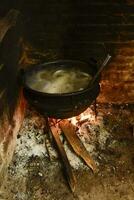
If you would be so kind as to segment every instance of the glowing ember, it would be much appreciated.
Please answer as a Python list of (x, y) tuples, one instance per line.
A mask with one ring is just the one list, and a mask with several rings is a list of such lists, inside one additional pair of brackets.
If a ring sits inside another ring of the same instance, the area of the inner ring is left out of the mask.
[(69, 122), (70, 120), (73, 125), (77, 126), (78, 123), (85, 121), (93, 121), (91, 122), (95, 121), (95, 115), (92, 109), (90, 108), (89, 108), (86, 110), (78, 116), (77, 116), (70, 118), (69, 117)]

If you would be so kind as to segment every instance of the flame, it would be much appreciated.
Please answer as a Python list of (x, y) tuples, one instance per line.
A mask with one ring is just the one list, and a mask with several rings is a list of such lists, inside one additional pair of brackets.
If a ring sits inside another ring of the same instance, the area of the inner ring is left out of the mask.
[(83, 121), (87, 120), (88, 122), (88, 120), (93, 121), (95, 121), (95, 115), (91, 109), (89, 108), (86, 110), (78, 116), (77, 116), (70, 118), (69, 117), (69, 121), (71, 121), (71, 123), (75, 126), (77, 126), (77, 123)]

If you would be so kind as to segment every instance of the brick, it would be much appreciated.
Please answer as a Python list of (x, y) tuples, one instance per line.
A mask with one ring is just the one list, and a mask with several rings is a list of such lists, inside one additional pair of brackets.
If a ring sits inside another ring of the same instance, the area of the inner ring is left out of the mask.
[(132, 85), (132, 82), (121, 82), (113, 83), (115, 82), (102, 81), (101, 84), (101, 92), (99, 96), (98, 101), (100, 102), (107, 103), (105, 102), (114, 103), (133, 103), (134, 95), (134, 82)]
[(118, 54), (124, 56), (134, 56), (134, 48), (130, 48), (129, 46), (126, 48), (122, 48), (118, 50)]
[(131, 70), (132, 71), (128, 70), (123, 70), (125, 71), (121, 70), (110, 70), (108, 71), (103, 73), (102, 75), (102, 79), (104, 80), (108, 80), (113, 82), (116, 81), (114, 82), (123, 81), (121, 82), (125, 81), (125, 82), (127, 81), (134, 82), (134, 72)]
[(125, 70), (129, 72), (129, 71), (133, 71), (134, 67), (134, 63), (132, 62), (126, 63), (128, 62), (120, 63), (113, 62), (108, 65), (108, 69), (121, 70)]

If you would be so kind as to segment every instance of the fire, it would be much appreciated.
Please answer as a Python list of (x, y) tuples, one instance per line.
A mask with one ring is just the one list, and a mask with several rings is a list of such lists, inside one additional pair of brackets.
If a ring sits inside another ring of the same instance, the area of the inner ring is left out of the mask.
[(69, 118), (69, 122), (70, 120), (72, 124), (76, 126), (76, 125), (78, 121), (77, 122), (76, 117), (71, 117), (73, 118)]
[(86, 110), (78, 116), (77, 116), (70, 118), (69, 117), (69, 121), (71, 121), (71, 123), (75, 126), (77, 126), (78, 122), (87, 121), (91, 120), (89, 121), (95, 121), (95, 115), (92, 109), (90, 108), (89, 108)]

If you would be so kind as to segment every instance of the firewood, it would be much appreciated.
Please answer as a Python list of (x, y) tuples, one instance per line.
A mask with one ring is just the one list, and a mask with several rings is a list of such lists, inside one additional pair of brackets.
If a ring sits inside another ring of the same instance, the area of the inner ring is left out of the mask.
[(60, 127), (68, 141), (71, 146), (76, 154), (82, 158), (88, 166), (89, 167), (93, 170), (94, 173), (97, 170), (96, 165), (94, 161), (90, 156), (88, 152), (83, 144), (80, 139), (77, 135), (75, 131), (75, 129), (74, 125), (72, 125), (69, 121), (65, 119), (65, 120), (60, 121), (59, 123)]
[(60, 139), (59, 132), (60, 131), (58, 127), (58, 125), (54, 125), (56, 126), (51, 126), (50, 128), (56, 144), (60, 155), (63, 162), (67, 177), (70, 188), (73, 193), (75, 190), (76, 180), (75, 176), (73, 172), (70, 164), (65, 151), (64, 148), (64, 147)]

